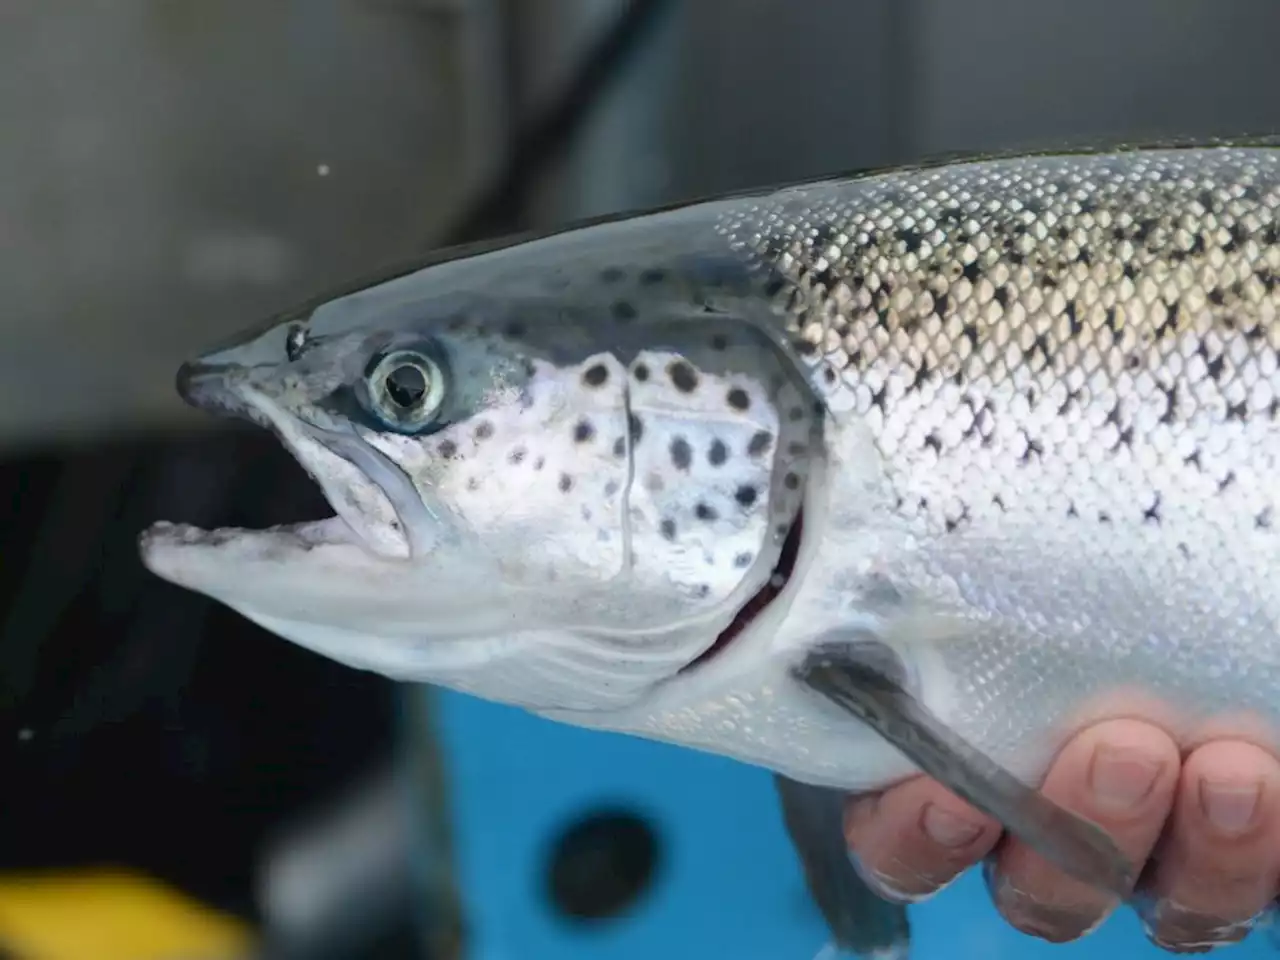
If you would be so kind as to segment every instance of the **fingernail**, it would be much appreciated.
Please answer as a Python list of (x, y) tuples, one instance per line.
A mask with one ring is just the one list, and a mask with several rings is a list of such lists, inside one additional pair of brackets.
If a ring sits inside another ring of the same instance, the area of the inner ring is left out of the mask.
[(974, 841), (982, 831), (983, 825), (964, 816), (942, 808), (932, 803), (925, 806), (921, 816), (921, 826), (926, 835), (941, 846), (954, 849), (962, 847)]
[(1237, 782), (1218, 781), (1201, 778), (1199, 785), (1201, 805), (1209, 822), (1218, 832), (1230, 836), (1246, 832), (1252, 824), (1261, 794), (1261, 781), (1245, 784)]
[(1102, 744), (1095, 750), (1090, 771), (1090, 783), (1094, 796), (1100, 803), (1117, 811), (1130, 810), (1139, 805), (1151, 792), (1163, 766), (1161, 762), (1153, 760), (1145, 751)]

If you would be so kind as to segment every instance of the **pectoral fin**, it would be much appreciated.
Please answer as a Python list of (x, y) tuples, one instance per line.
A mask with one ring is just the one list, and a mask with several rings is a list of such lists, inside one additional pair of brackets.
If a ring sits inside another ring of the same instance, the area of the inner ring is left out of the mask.
[(1021, 781), (957, 735), (906, 689), (901, 661), (892, 649), (875, 639), (824, 646), (810, 653), (792, 673), (799, 681), (875, 730), (927, 774), (981, 811), (999, 821), (1006, 830), (1072, 876), (1127, 900), (1131, 893), (1135, 875), (1133, 867), (1102, 829), (1062, 808)]
[(852, 861), (843, 830), (843, 812), (846, 795), (841, 791), (808, 785), (775, 774), (785, 823), (801, 861), (810, 893), (827, 923), (836, 947), (855, 956), (884, 960), (907, 957), (910, 935), (906, 907), (883, 900), (862, 880)]

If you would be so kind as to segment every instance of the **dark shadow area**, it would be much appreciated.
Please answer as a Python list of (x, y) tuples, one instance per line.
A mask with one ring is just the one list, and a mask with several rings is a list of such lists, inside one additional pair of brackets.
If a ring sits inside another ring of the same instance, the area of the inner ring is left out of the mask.
[(588, 811), (562, 829), (552, 842), (546, 865), (546, 894), (554, 911), (562, 918), (579, 922), (591, 922), (615, 918), (630, 913), (649, 891), (660, 874), (664, 858), (660, 836), (655, 826), (645, 817), (632, 811), (610, 807)]

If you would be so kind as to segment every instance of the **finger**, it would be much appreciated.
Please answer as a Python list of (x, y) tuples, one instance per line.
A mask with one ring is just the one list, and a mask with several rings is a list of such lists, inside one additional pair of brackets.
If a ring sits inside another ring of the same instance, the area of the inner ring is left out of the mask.
[(1210, 743), (1194, 751), (1183, 766), (1178, 795), (1167, 836), (1153, 862), (1141, 912), (1150, 937), (1166, 949), (1188, 951), (1242, 939), (1249, 931), (1252, 919), (1263, 911), (1275, 896), (1280, 870), (1280, 763), (1268, 753), (1245, 742)]
[(918, 777), (888, 789), (878, 796), (858, 798), (847, 810), (845, 834), (865, 879), (887, 897), (909, 903), (931, 896), (989, 853), (1000, 837), (1000, 824), (975, 810), (930, 778)]
[[(1098, 724), (1080, 734), (1061, 751), (1042, 788), (1047, 797), (1104, 829), (1135, 866), (1145, 863), (1160, 835), (1173, 804), (1178, 781), (1179, 751), (1173, 740), (1158, 728), (1131, 720), (1115, 720)], [(1054, 943), (1076, 939), (1098, 926), (1117, 905), (1116, 897), (1070, 877), (1024, 844), (1008, 836), (988, 869), (988, 880), (997, 908), (1015, 928)]]

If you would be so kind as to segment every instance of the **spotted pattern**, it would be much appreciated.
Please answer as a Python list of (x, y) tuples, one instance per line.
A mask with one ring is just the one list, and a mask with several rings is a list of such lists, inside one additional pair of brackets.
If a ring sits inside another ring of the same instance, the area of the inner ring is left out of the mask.
[[(726, 597), (742, 582), (743, 571), (757, 562), (771, 565), (800, 504), (807, 461), (775, 443), (779, 436), (805, 450), (815, 424), (802, 397), (803, 386), (790, 385), (779, 353), (728, 328), (690, 341), (680, 353), (642, 349), (629, 367), (629, 408), (634, 427), (631, 452), (634, 475), (628, 502), (637, 577), (659, 577), (690, 596), (715, 602)], [(778, 414), (797, 407), (807, 412), (798, 422)]]
[[(592, 580), (617, 575), (626, 569), (625, 499), (631, 478), (625, 450), (628, 421), (625, 372), (615, 357), (601, 354), (565, 368), (541, 362), (526, 389), (506, 393), (487, 407), (484, 414), (426, 438), (408, 438), (385, 434), (370, 439), (419, 480), (429, 502), (447, 505), (448, 513), (477, 543), (492, 543), (510, 563), (538, 568), (544, 582), (580, 571)], [(621, 456), (615, 454), (615, 440), (622, 439)]]
[(936, 650), (948, 677), (947, 722), (988, 753), (1034, 774), (1048, 747), (1037, 735), (1075, 721), (1085, 700), (1117, 689), (1150, 691), (1169, 707), (1234, 716), (1255, 713), (1274, 724), (1280, 673), (1280, 609), (1273, 586), (1280, 560), (1280, 226), (1280, 149), (1148, 150), (1106, 155), (1020, 157), (889, 173), (854, 181), (805, 186), (745, 201), (720, 217), (719, 228), (730, 248), (747, 254), (835, 420), (864, 427), (861, 454), (885, 481), (882, 523), (910, 544), (873, 558), (898, 586), (971, 613), (987, 625)]
[(1280, 172), (1276, 151), (1198, 153), (1167, 151), (1136, 157), (1029, 157), (886, 175), (834, 189), (785, 191), (724, 218), (722, 232), (759, 258), (825, 399), (834, 409), (855, 411), (873, 429), (904, 512), (934, 530), (956, 532), (984, 518), (1028, 509), (1083, 523), (1175, 528), (1191, 519), (1203, 497), (1231, 496), (1231, 519), (1223, 536), (1267, 536), (1280, 493), (1269, 470), (1243, 453), (1246, 446), (1280, 428), (1279, 244)]

